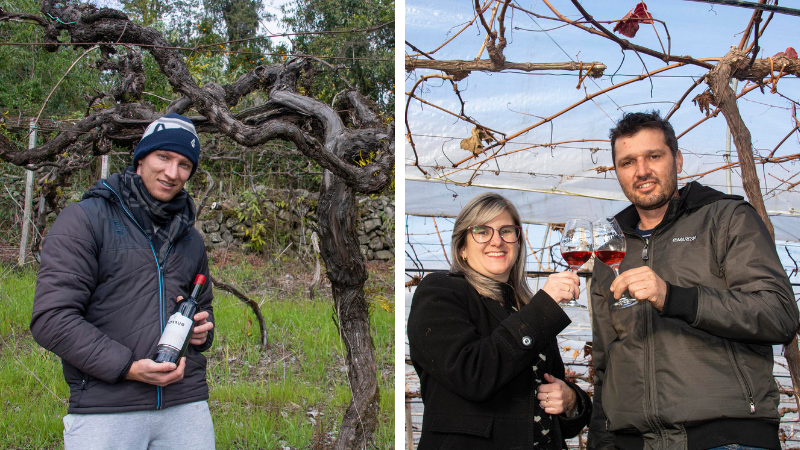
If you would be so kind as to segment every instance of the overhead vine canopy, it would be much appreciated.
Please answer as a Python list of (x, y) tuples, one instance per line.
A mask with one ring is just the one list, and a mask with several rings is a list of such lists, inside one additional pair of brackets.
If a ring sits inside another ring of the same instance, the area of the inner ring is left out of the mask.
[[(756, 202), (743, 186), (741, 163), (736, 149), (749, 140), (755, 165), (743, 174), (756, 179), (778, 240), (800, 241), (800, 135), (796, 110), (800, 96), (797, 54), (797, 17), (778, 13), (761, 12), (758, 23), (751, 22), (754, 10), (690, 2), (660, 2), (612, 1), (599, 4), (566, 0), (511, 2), (487, 1), (430, 5), (415, 1), (406, 2), (406, 133), (406, 213), (427, 216), (455, 216), (468, 200), (482, 191), (501, 189), (521, 210), (525, 222), (562, 223), (569, 217), (593, 218), (615, 214), (627, 205), (612, 168), (608, 131), (625, 112), (657, 109), (668, 116), (678, 135), (685, 162), (680, 182), (695, 180), (726, 192), (726, 168), (730, 169), (732, 191)], [(730, 160), (726, 155), (726, 118), (720, 111), (713, 83), (727, 84), (732, 79), (739, 79), (736, 92), (740, 121), (735, 124)], [(637, 11), (648, 11), (653, 20), (635, 16)], [(737, 126), (750, 134), (737, 140)], [(489, 139), (475, 140), (476, 129)], [(636, 23), (638, 28), (631, 38), (620, 32), (630, 33)]]

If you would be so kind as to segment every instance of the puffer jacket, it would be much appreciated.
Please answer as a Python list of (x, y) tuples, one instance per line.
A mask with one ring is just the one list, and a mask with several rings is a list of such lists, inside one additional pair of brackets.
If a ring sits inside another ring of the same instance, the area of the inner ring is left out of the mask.
[[(569, 418), (560, 415), (553, 418), (552, 427), (546, 431), (553, 440), (546, 447), (536, 435), (534, 423), (539, 421), (540, 408), (536, 395), (540, 380), (535, 380), (532, 364), (539, 358), (545, 372), (563, 381), (565, 370), (555, 338), (570, 322), (569, 317), (548, 294), (541, 290), (518, 312), (510, 314), (500, 302), (481, 296), (461, 274), (432, 273), (426, 276), (416, 289), (409, 314), (407, 330), (411, 359), (420, 379), (424, 411), (422, 431), (418, 449), (488, 450), (493, 449), (517, 450), (539, 448), (559, 449), (566, 448), (564, 439), (576, 436), (587, 424), (591, 415), (591, 403), (587, 394), (571, 382), (565, 381), (577, 394), (577, 416)], [(513, 295), (509, 289), (503, 293), (509, 301)]]
[(693, 182), (680, 190), (680, 197), (671, 199), (666, 214), (647, 242), (634, 231), (640, 217), (632, 205), (616, 216), (626, 236), (627, 252), (619, 272), (647, 265), (668, 284), (665, 306), (660, 314), (648, 301), (623, 309), (612, 309), (613, 297), (609, 289), (615, 276), (609, 267), (599, 262), (595, 263), (592, 281), (594, 384), (594, 410), (588, 444), (590, 448), (614, 448), (614, 434), (638, 433), (646, 448), (687, 448), (687, 429), (717, 419), (763, 419), (749, 422), (771, 424), (777, 441), (779, 391), (772, 374), (773, 366), (772, 345), (790, 343), (798, 328), (798, 311), (789, 282), (765, 226), (753, 208), (739, 196), (730, 196)]
[[(133, 361), (152, 357), (167, 319), (174, 309), (177, 296), (189, 297), (196, 273), (209, 276), (208, 263), (202, 238), (193, 226), (173, 243), (164, 261), (158, 262), (148, 237), (120, 201), (119, 174), (97, 182), (95, 196), (65, 207), (44, 239), (30, 328), (34, 338), (39, 344), (62, 358), (64, 377), (70, 389), (69, 413), (110, 413), (157, 409), (208, 399), (208, 388), (205, 375), (206, 359), (200, 352), (209, 348), (214, 337), (211, 332), (202, 347), (190, 345), (186, 353), (186, 366), (183, 380), (161, 387), (124, 379)], [(213, 323), (212, 290), (209, 281), (198, 298), (201, 310), (208, 312)]]

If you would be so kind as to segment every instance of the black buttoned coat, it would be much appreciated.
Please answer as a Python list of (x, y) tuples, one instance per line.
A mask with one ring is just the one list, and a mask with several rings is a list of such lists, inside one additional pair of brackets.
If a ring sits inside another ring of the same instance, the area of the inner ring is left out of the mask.
[[(418, 450), (439, 449), (520, 449), (543, 448), (534, 434), (534, 411), (539, 410), (536, 395), (538, 384), (531, 366), (543, 355), (547, 373), (563, 380), (565, 372), (555, 338), (570, 322), (569, 318), (549, 295), (540, 290), (518, 313), (511, 314), (497, 301), (483, 297), (460, 275), (437, 273), (426, 276), (417, 288), (412, 302), (407, 328), (411, 359), (421, 381), (421, 394), (425, 407), (422, 432)], [(578, 416), (568, 419), (562, 415), (554, 417), (551, 433), (553, 443), (549, 448), (565, 448), (564, 439), (576, 436), (588, 422), (591, 414), (591, 403), (588, 395), (572, 383), (566, 382), (578, 395)]]

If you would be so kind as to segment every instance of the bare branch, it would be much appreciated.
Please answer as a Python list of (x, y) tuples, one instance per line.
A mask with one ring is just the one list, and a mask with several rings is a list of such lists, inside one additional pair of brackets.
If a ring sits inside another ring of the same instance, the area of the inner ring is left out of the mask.
[[(452, 72), (460, 74), (475, 71), (499, 72), (509, 70), (517, 70), (526, 72), (550, 70), (581, 71), (587, 70), (590, 77), (598, 78), (603, 75), (606, 65), (599, 62), (575, 62), (553, 63), (517, 63), (505, 61), (501, 66), (496, 65), (493, 61), (487, 60), (428, 60), (413, 58), (406, 56), (405, 63), (405, 68), (408, 72), (418, 69), (428, 69), (441, 70), (451, 75), (456, 75)], [(456, 81), (465, 78), (461, 75)]]
[(236, 297), (248, 306), (249, 306), (255, 315), (260, 327), (260, 343), (262, 347), (266, 347), (268, 344), (268, 340), (267, 331), (265, 326), (265, 322), (258, 303), (250, 298), (233, 285), (212, 277), (213, 287), (230, 293)]
[(695, 65), (709, 69), (714, 66), (703, 61), (707, 59), (696, 59), (690, 56), (683, 56), (665, 55), (664, 53), (631, 43), (627, 40), (619, 38), (609, 31), (590, 16), (576, 0), (572, 0), (573, 3), (590, 23), (592, 23), (598, 29), (593, 29), (580, 24), (576, 21), (572, 21), (565, 17), (556, 9), (552, 5), (548, 0), (543, 0), (546, 5), (564, 22), (569, 23), (590, 33), (607, 38), (619, 44), (623, 50), (632, 50), (655, 57), (666, 62), (672, 61)]

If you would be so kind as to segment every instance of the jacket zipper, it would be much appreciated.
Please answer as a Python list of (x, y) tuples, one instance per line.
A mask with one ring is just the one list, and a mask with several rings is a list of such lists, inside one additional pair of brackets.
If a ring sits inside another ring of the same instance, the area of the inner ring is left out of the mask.
[(643, 248), (641, 256), (642, 260), (647, 260), (649, 259), (648, 254), (649, 238), (643, 238), (645, 243), (644, 247)]
[[(645, 301), (643, 307), (645, 343), (644, 361), (645, 369), (645, 390), (644, 394), (646, 402), (646, 415), (652, 424), (655, 430), (662, 439), (665, 437), (666, 430), (657, 415), (655, 401), (654, 389), (655, 384), (654, 375), (654, 370), (651, 370), (651, 366), (654, 356), (651, 351), (652, 342), (651, 341), (651, 315), (652, 305)], [(643, 240), (645, 244), (643, 248), (641, 256), (644, 261), (646, 266), (652, 268), (652, 261), (649, 257), (648, 249), (650, 242), (655, 236), (655, 233), (646, 239), (637, 233), (628, 233), (639, 239)]]
[[(149, 237), (143, 228), (135, 219), (125, 206), (119, 194), (104, 181), (103, 183), (118, 199), (123, 210), (126, 214), (139, 229), (147, 240), (151, 248), (156, 263), (159, 285), (159, 311), (160, 327), (163, 333), (165, 326), (165, 306), (164, 295), (165, 297), (163, 282), (162, 264), (158, 261), (157, 254)], [(163, 387), (156, 385), (157, 397), (157, 410), (163, 409)], [(164, 258), (164, 264), (172, 246), (171, 244)]]
[[(745, 377), (738, 360), (738, 354), (735, 347), (730, 342), (726, 341), (726, 345), (729, 346), (733, 360), (734, 369), (738, 378), (740, 379), (745, 390), (749, 406), (750, 414), (755, 413), (755, 404), (751, 386), (749, 380)], [(651, 240), (643, 237), (645, 244), (642, 251), (641, 258), (646, 261), (647, 266), (651, 267), (648, 250), (650, 241)], [(649, 345), (649, 329), (646, 328), (646, 336)], [(646, 357), (648, 357), (650, 353), (646, 353)], [(647, 324), (650, 322), (646, 320), (645, 323)], [(647, 404), (652, 404), (649, 400)], [(654, 418), (657, 422), (658, 418)], [(649, 318), (649, 313), (647, 317)]]
[(738, 353), (736, 349), (733, 344), (726, 340), (725, 344), (729, 347), (733, 360), (734, 369), (737, 376), (741, 381), (744, 388), (747, 399), (749, 403), (749, 409), (751, 414), (755, 413), (755, 407), (754, 398), (752, 392), (752, 388), (748, 380), (745, 376), (741, 368), (738, 358)]

